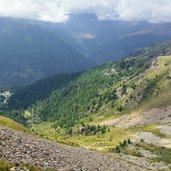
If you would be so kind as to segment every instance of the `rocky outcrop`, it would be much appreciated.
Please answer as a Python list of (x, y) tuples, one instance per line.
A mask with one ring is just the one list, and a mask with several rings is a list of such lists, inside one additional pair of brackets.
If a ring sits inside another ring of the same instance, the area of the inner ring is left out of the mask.
[(16, 163), (28, 163), (39, 167), (46, 168), (54, 168), (60, 171), (74, 170), (75, 171), (127, 171), (125, 170), (132, 171), (136, 171), (147, 170), (134, 165), (129, 164), (119, 159), (110, 158), (102, 154), (92, 151), (86, 150), (81, 148), (71, 147), (66, 145), (60, 144), (46, 140), (40, 139), (33, 135), (29, 135), (0, 126), (0, 159), (5, 160)]

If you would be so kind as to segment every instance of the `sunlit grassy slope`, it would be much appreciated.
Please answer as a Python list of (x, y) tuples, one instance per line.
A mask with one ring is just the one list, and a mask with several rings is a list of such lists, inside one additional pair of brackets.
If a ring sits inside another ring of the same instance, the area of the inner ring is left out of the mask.
[[(125, 114), (130, 114), (133, 112), (138, 112), (140, 113), (152, 109), (156, 107), (165, 107), (171, 104), (171, 56), (162, 56), (155, 59), (152, 63), (151, 67), (137, 77), (133, 78), (129, 81), (136, 85), (135, 90), (128, 88), (127, 93), (118, 100), (127, 106), (128, 102), (131, 106), (134, 102), (136, 98), (137, 100), (139, 94), (140, 101), (135, 108), (128, 108), (124, 113), (116, 111), (116, 108), (110, 109), (104, 112), (100, 112), (95, 114), (91, 116), (91, 122), (89, 117), (80, 120), (85, 123), (96, 124), (109, 119), (113, 119)], [(102, 135), (84, 136), (63, 136), (62, 132), (58, 133), (50, 126), (54, 123), (46, 122), (34, 126), (35, 131), (40, 135), (45, 138), (46, 138), (70, 144), (77, 145), (91, 149), (102, 151), (107, 151), (116, 146), (125, 139), (131, 138), (135, 133), (140, 132), (151, 132), (157, 136), (161, 137), (165, 137), (159, 130), (156, 124), (142, 126), (130, 128), (119, 128), (111, 127), (109, 132)], [(134, 98), (130, 99), (130, 94), (129, 90), (131, 93)], [(125, 99), (129, 99), (130, 101), (126, 102)]]
[(0, 125), (14, 129), (25, 132), (31, 132), (29, 130), (16, 122), (11, 119), (0, 115)]
[[(144, 72), (140, 73), (137, 77), (135, 77), (128, 81), (126, 90), (126, 93), (118, 99), (117, 103), (121, 103), (126, 109), (126, 110), (122, 112), (117, 112), (116, 108), (110, 109), (104, 112), (99, 112), (90, 117), (94, 118), (93, 119), (93, 123), (99, 123), (106, 120), (119, 117), (123, 114), (130, 114), (133, 112), (139, 112), (147, 111), (154, 108), (166, 107), (170, 105), (171, 105), (171, 56), (161, 56), (152, 61), (151, 67)], [(135, 89), (132, 89), (129, 85), (133, 84), (135, 85)], [(88, 119), (83, 119), (83, 121), (88, 122)]]
[(159, 130), (155, 124), (150, 125), (146, 125), (137, 127), (127, 128), (126, 129), (122, 128), (110, 127), (110, 131), (108, 133), (108, 131), (104, 134), (94, 135), (90, 136), (80, 135), (68, 136), (64, 136), (62, 132), (57, 132), (51, 127), (52, 125), (52, 123), (46, 122), (47, 123), (43, 123), (35, 125), (33, 129), (34, 129), (35, 132), (43, 138), (53, 140), (58, 142), (65, 143), (70, 145), (83, 147), (89, 149), (95, 150), (103, 152), (110, 151), (110, 149), (114, 148), (115, 147), (121, 142), (125, 139), (128, 139), (132, 137), (135, 133), (143, 131), (146, 132), (151, 132), (155, 135), (158, 136), (163, 137), (163, 133), (162, 135)]
[(171, 56), (162, 56), (161, 58), (160, 56), (156, 62), (156, 66), (152, 66), (145, 74), (144, 78), (145, 78), (150, 81), (151, 81), (151, 85), (150, 83), (146, 88), (147, 94), (148, 92), (151, 96), (144, 100), (143, 105), (144, 108), (145, 106), (145, 109), (150, 109), (156, 107), (165, 107), (169, 105), (171, 105)]

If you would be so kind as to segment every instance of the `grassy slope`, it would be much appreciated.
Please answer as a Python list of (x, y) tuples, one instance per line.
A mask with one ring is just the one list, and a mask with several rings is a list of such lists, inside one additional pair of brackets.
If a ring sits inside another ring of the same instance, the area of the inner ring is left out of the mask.
[[(158, 58), (152, 67), (148, 69), (143, 73), (141, 73), (139, 79), (135, 78), (131, 81), (133, 81), (140, 86), (136, 86), (140, 89), (140, 94), (145, 99), (134, 109), (130, 109), (130, 111), (126, 114), (134, 112), (140, 112), (155, 108), (156, 107), (165, 107), (171, 104), (171, 95), (170, 90), (171, 80), (169, 76), (171, 75), (171, 56), (165, 56)], [(109, 132), (105, 133), (104, 135), (84, 136), (71, 136), (73, 137), (67, 136), (65, 137), (58, 133), (51, 127), (52, 123), (43, 123), (34, 126), (36, 132), (43, 137), (48, 138), (62, 142), (70, 144), (77, 145), (91, 149), (102, 151), (107, 151), (112, 148), (116, 146), (125, 139), (131, 138), (135, 133), (140, 132), (151, 132), (157, 136), (162, 138), (166, 136), (159, 131), (158, 127), (157, 129), (158, 124), (147, 125), (125, 129), (112, 127)], [(118, 113), (113, 116), (115, 109), (110, 109), (109, 111), (102, 113), (102, 112), (92, 115), (93, 120), (91, 123), (96, 124), (108, 119), (115, 118), (119, 117), (122, 113)], [(90, 123), (88, 118), (84, 118), (82, 121)], [(135, 94), (133, 96), (137, 93), (135, 88)], [(129, 95), (129, 91), (126, 95)]]
[(34, 125), (34, 131), (38, 133), (42, 138), (49, 139), (63, 143), (70, 144), (68, 145), (80, 146), (85, 148), (99, 151), (104, 152), (108, 151), (116, 146), (125, 139), (129, 139), (130, 138), (138, 132), (151, 132), (157, 136), (163, 137), (164, 135), (160, 133), (159, 128), (158, 130), (157, 125), (154, 124), (150, 125), (146, 125), (137, 127), (127, 128), (126, 129), (122, 128), (110, 127), (110, 131), (105, 133), (106, 134), (98, 135), (86, 136), (82, 135), (76, 136), (78, 135), (72, 136), (63, 136), (62, 133), (59, 133), (57, 132), (51, 127), (52, 123), (46, 122), (40, 124)]
[(122, 153), (134, 156), (142, 157), (144, 156), (142, 152), (142, 150), (148, 151), (149, 153), (153, 154), (153, 156), (146, 158), (151, 161), (150, 162), (154, 163), (159, 162), (163, 162), (169, 165), (170, 169), (171, 169), (170, 165), (171, 161), (171, 149), (168, 148), (158, 147), (154, 145), (145, 143), (143, 142), (141, 142), (136, 144), (126, 145), (125, 147), (121, 147), (120, 149)]
[(31, 132), (29, 130), (16, 122), (11, 119), (0, 115), (0, 125), (14, 129), (25, 132)]
[[(55, 120), (58, 120), (60, 126), (72, 126), (77, 123), (79, 124), (74, 126), (79, 127), (81, 121), (88, 123), (97, 124), (105, 120), (116, 118), (125, 114), (130, 114), (133, 112), (140, 112), (148, 110), (155, 107), (161, 107), (170, 105), (171, 98), (170, 89), (171, 81), (170, 77), (171, 71), (171, 56), (163, 56), (159, 58), (158, 57), (164, 54), (171, 54), (171, 43), (169, 42), (139, 51), (136, 53), (127, 57), (117, 62), (111, 62), (105, 65), (101, 66), (83, 74), (75, 80), (53, 92), (51, 96), (47, 100), (39, 102), (30, 107), (33, 116), (38, 113), (46, 122), (34, 125), (34, 130), (43, 137), (66, 143), (78, 145), (88, 148), (102, 151), (106, 151), (116, 146), (121, 141), (130, 137), (137, 132), (141, 131), (152, 132), (158, 136), (162, 136), (157, 128), (157, 125), (147, 125), (137, 128), (119, 129), (111, 126), (111, 131), (102, 135), (86, 136), (63, 136), (63, 132), (57, 133), (51, 126)], [(117, 108), (123, 107), (122, 111)], [(74, 121), (79, 120), (79, 123)]]
[[(170, 105), (171, 105), (171, 56), (162, 56), (156, 60), (155, 64), (144, 72), (139, 75), (138, 80), (137, 77), (133, 78), (130, 82), (131, 82), (138, 86), (136, 86), (135, 90), (128, 88), (127, 87), (127, 91), (126, 95), (121, 97), (120, 101), (124, 102), (126, 100), (124, 99), (129, 99), (127, 103), (125, 103), (126, 107), (127, 105), (129, 109), (122, 113), (120, 113), (114, 116), (113, 114), (116, 113), (115, 108), (114, 110), (112, 109), (104, 113), (105, 112), (100, 112), (92, 116), (94, 119), (93, 123), (96, 123), (101, 122), (105, 120), (117, 118), (118, 117), (122, 114), (129, 114), (135, 112), (139, 112), (147, 111), (154, 108), (159, 107), (166, 107)], [(138, 101), (136, 105), (135, 103), (136, 99)], [(132, 99), (130, 99), (130, 94), (132, 97)], [(130, 106), (134, 106), (135, 107), (130, 107)], [(86, 119), (83, 120), (86, 121)]]
[(149, 91), (151, 91), (151, 96), (150, 96), (144, 101), (142, 106), (145, 107), (146, 110), (149, 109), (156, 107), (165, 107), (171, 104), (171, 87), (170, 89), (171, 83), (171, 56), (163, 56), (165, 57), (160, 57), (158, 61), (158, 66), (149, 69), (145, 74), (147, 79), (149, 80), (153, 80), (154, 82), (154, 83), (148, 91), (150, 93)]
[[(124, 113), (128, 113), (137, 106), (151, 96), (151, 89), (156, 88), (156, 84), (162, 75), (157, 78), (150, 76), (147, 79), (146, 73), (152, 62), (159, 56), (165, 54), (171, 54), (171, 42), (168, 42), (144, 49), (140, 50), (133, 54), (116, 62), (110, 62), (82, 74), (74, 80), (70, 77), (66, 79), (66, 83), (56, 87), (54, 92), (54, 86), (48, 85), (51, 79), (43, 81), (43, 87), (41, 81), (29, 86), (27, 86), (23, 89), (16, 90), (16, 91), (9, 102), (9, 107), (13, 106), (14, 108), (26, 108), (29, 106), (28, 110), (32, 113), (33, 119), (38, 116), (45, 121), (52, 121), (57, 120), (60, 127), (68, 128), (78, 123), (79, 120), (83, 118), (85, 122), (89, 120), (89, 116), (94, 115), (94, 118), (98, 121), (105, 120), (111, 117), (116, 117)], [(49, 89), (52, 93), (48, 96), (44, 97), (44, 89)], [(56, 79), (56, 82), (58, 86), (58, 78)], [(15, 112), (12, 116), (15, 118)], [(39, 95), (43, 95), (43, 97)]]
[(42, 102), (38, 105), (34, 106), (35, 111), (38, 112), (42, 119), (51, 121), (58, 120), (59, 126), (64, 127), (71, 127), (80, 119), (93, 114), (104, 118), (117, 116), (123, 113), (127, 113), (152, 95), (147, 93), (156, 86), (157, 79), (153, 78), (146, 78), (146, 71), (151, 65), (152, 61), (162, 54), (171, 54), (171, 49), (170, 43), (163, 44), (159, 45), (139, 51), (117, 62), (111, 62), (107, 64), (94, 69), (88, 72), (82, 74), (79, 78), (74, 81), (72, 81), (67, 85), (54, 91), (52, 95), (46, 100)]

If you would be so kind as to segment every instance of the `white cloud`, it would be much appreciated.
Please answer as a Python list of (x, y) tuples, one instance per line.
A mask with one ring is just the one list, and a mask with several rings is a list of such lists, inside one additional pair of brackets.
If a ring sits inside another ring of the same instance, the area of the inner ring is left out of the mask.
[(0, 0), (0, 16), (9, 16), (22, 18), (26, 18), (44, 20), (48, 21), (59, 22), (65, 21), (69, 18), (68, 14), (71, 13), (86, 12), (86, 11), (95, 13), (101, 20), (106, 18), (111, 19), (117, 19), (116, 18), (123, 20), (135, 21), (140, 20), (146, 20), (152, 22), (171, 22), (171, 0)]
[(120, 0), (120, 2), (116, 8), (116, 10), (119, 15), (121, 19), (128, 20), (146, 20), (152, 22), (170, 22), (171, 20), (171, 1), (169, 0), (149, 0), (151, 1), (145, 0)]

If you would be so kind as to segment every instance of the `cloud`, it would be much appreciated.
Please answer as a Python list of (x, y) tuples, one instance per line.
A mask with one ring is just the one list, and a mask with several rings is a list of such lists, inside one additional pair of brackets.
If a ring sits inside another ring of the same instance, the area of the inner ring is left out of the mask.
[(115, 8), (117, 13), (119, 14), (119, 18), (120, 18), (123, 20), (147, 20), (147, 21), (156, 23), (159, 22), (170, 22), (171, 20), (171, 1), (169, 0), (149, 0), (151, 1), (145, 0), (120, 0), (120, 3), (117, 4), (119, 5)]
[(158, 22), (171, 22), (171, 1), (169, 0), (111, 0), (11, 0), (0, 0), (0, 16), (9, 16), (21, 18), (37, 19), (42, 20), (56, 22), (61, 22), (66, 21), (69, 17), (69, 13), (90, 12), (95, 13), (99, 19), (117, 19), (131, 21), (145, 20), (151, 22), (157, 23)]

